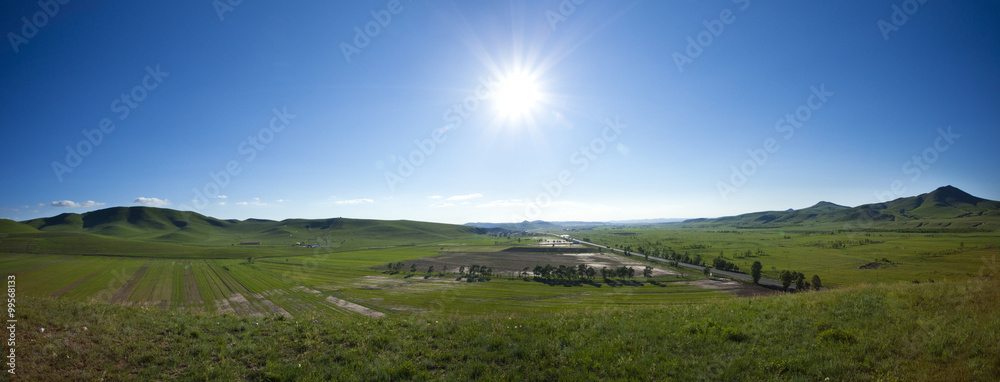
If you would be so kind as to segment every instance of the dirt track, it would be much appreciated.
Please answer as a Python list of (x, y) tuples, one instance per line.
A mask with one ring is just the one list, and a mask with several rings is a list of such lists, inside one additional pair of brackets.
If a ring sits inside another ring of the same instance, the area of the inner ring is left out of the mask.
[(776, 291), (763, 287), (727, 279), (713, 278), (709, 279), (686, 282), (683, 284), (710, 289), (722, 290), (741, 297), (749, 297), (771, 295), (781, 293)]

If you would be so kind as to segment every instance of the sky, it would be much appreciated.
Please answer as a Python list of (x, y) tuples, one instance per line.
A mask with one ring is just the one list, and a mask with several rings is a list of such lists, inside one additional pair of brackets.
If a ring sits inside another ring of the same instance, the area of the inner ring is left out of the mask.
[(46, 0), (3, 2), (0, 27), (6, 38), (0, 50), (0, 167), (0, 218), (20, 220), (120, 206), (152, 206), (194, 211), (219, 218), (315, 218), (344, 217), (458, 223), (716, 217), (756, 211), (806, 208), (821, 200), (852, 206), (917, 195), (949, 184), (986, 199), (1000, 200), (1000, 91), (1000, 3), (891, 0), (824, 2), (736, 0), (614, 1), (584, 0), (506, 1), (307, 1), (89, 2)]

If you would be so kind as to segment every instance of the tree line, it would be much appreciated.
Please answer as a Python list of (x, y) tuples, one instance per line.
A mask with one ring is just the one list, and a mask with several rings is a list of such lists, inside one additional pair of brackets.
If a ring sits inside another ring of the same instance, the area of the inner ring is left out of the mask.
[[(533, 276), (548, 279), (592, 279), (598, 275), (605, 279), (612, 278), (626, 279), (635, 277), (636, 271), (635, 267), (628, 267), (624, 266), (613, 268), (603, 267), (599, 270), (584, 264), (573, 266), (560, 265), (557, 267), (550, 264), (543, 265), (536, 265), (532, 271)], [(652, 275), (653, 268), (647, 265), (642, 271), (643, 277), (650, 278)], [(522, 277), (528, 277), (528, 269), (526, 266), (521, 273)]]

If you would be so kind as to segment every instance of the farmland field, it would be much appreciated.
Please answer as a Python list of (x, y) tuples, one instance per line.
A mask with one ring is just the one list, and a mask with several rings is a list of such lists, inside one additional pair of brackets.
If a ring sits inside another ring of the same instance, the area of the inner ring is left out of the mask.
[[(996, 311), (987, 307), (995, 295), (997, 257), (995, 232), (969, 229), (924, 231), (879, 229), (849, 233), (822, 227), (748, 228), (679, 224), (602, 227), (573, 231), (491, 233), (408, 223), (379, 225), (355, 221), (354, 233), (309, 228), (307, 236), (275, 232), (265, 244), (246, 246), (204, 235), (195, 243), (163, 239), (113, 237), (89, 233), (31, 231), (29, 226), (0, 238), (0, 269), (16, 276), (25, 347), (24, 370), (30, 375), (44, 375), (70, 367), (78, 379), (215, 379), (328, 380), (368, 374), (383, 379), (504, 379), (514, 370), (527, 379), (592, 378), (625, 379), (821, 379), (831, 376), (852, 380), (935, 379), (956, 375), (960, 379), (989, 380), (996, 375), (996, 348), (969, 349), (967, 341), (996, 341)], [(777, 270), (794, 270), (822, 277), (825, 290), (815, 293), (785, 293), (647, 259), (644, 255), (711, 264), (719, 256), (745, 270), (754, 261), (763, 262), (765, 278), (777, 278)], [(379, 234), (430, 230), (428, 235), (375, 240)], [(605, 246), (596, 248), (555, 237), (564, 235)], [(244, 226), (239, 236), (262, 237)], [(588, 276), (587, 270), (623, 272)], [(147, 340), (141, 347), (120, 343)], [(605, 247), (627, 250), (628, 256)]]
[[(525, 235), (497, 237), (484, 236), (415, 245), (356, 248), (325, 247), (313, 248), (201, 246), (197, 251), (224, 253), (218, 258), (193, 258), (189, 253), (124, 252), (129, 256), (44, 254), (46, 247), (62, 254), (62, 247), (38, 245), (29, 252), (0, 254), (0, 268), (17, 276), (26, 295), (167, 309), (254, 316), (310, 317), (351, 313), (340, 300), (383, 314), (434, 314), (444, 312), (552, 311), (590, 309), (595, 307), (674, 304), (734, 297), (730, 294), (692, 281), (705, 278), (699, 274), (643, 261), (642, 255), (696, 259), (697, 255), (707, 264), (720, 255), (746, 272), (754, 260), (764, 264), (764, 277), (776, 279), (778, 270), (790, 269), (820, 276), (827, 287), (843, 287), (860, 283), (963, 280), (996, 262), (996, 237), (990, 233), (972, 232), (951, 233), (945, 232), (923, 233), (885, 231), (857, 233), (811, 230), (717, 230), (676, 225), (605, 228), (572, 233), (584, 240), (627, 250), (636, 255), (627, 257), (604, 250), (564, 243), (554, 248), (551, 236)], [(629, 266), (640, 271), (640, 276), (626, 281), (607, 279), (541, 280), (530, 272), (536, 265), (575, 266), (582, 264), (596, 269)], [(457, 273), (474, 265), (491, 268), (492, 278), (468, 281)], [(7, 248), (18, 248), (25, 237), (13, 235), (15, 245), (6, 237)], [(641, 277), (641, 269), (648, 265), (654, 267), (651, 280)], [(403, 270), (389, 271), (388, 265), (402, 262)], [(45, 235), (27, 233), (35, 243)], [(54, 240), (58, 243), (66, 234), (57, 234)]]
[[(551, 311), (584, 309), (618, 305), (655, 305), (732, 298), (726, 293), (688, 283), (703, 277), (657, 267), (651, 279), (578, 281), (558, 284), (513, 276), (524, 267), (547, 264), (645, 267), (640, 261), (609, 254), (598, 254), (582, 247), (568, 249), (572, 253), (522, 252), (506, 242), (489, 245), (475, 241), (470, 245), (443, 243), (421, 246), (335, 251), (325, 248), (306, 250), (307, 255), (232, 259), (192, 259), (182, 255), (178, 257), (94, 256), (11, 253), (0, 255), (0, 268), (17, 275), (23, 295), (168, 309), (253, 316), (311, 317), (351, 313), (336, 301), (347, 301), (377, 312), (395, 314), (430, 314), (446, 312)], [(475, 264), (497, 268), (490, 277), (469, 281), (459, 276), (459, 268)], [(408, 266), (404, 272), (386, 272), (385, 263), (404, 262)], [(426, 273), (429, 266), (437, 266), (437, 272)], [(408, 272), (410, 264), (416, 264), (418, 271)]]

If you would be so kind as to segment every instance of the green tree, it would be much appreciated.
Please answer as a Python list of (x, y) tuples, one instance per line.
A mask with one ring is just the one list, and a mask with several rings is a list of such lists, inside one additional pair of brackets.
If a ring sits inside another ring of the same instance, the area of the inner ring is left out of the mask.
[(780, 280), (782, 285), (782, 290), (787, 292), (790, 285), (793, 283), (794, 273), (786, 270), (782, 270), (779, 275)]
[(819, 291), (820, 290), (822, 286), (820, 277), (817, 275), (813, 275), (812, 278), (812, 286), (815, 291)]
[(708, 278), (711, 272), (711, 268), (707, 266), (705, 266), (703, 270), (704, 275)]
[(411, 273), (415, 273), (417, 268), (416, 263), (412, 263), (410, 267), (410, 271)]
[(751, 273), (752, 279), (754, 284), (758, 284), (761, 277), (762, 271), (762, 265), (759, 261), (755, 261), (752, 265), (751, 269)]
[(428, 267), (427, 274), (429, 275), (433, 273), (434, 271), (434, 266), (432, 265)]
[(795, 277), (796, 291), (799, 292), (803, 291), (808, 288), (805, 285), (805, 276), (804, 274), (800, 272), (796, 272)]
[(653, 269), (651, 266), (646, 266), (643, 270), (643, 276), (648, 279), (651, 278)]
[(465, 271), (465, 266), (463, 265), (464, 266), (460, 266), (459, 271), (460, 276), (464, 275)]

